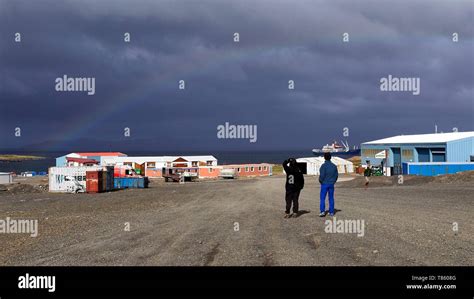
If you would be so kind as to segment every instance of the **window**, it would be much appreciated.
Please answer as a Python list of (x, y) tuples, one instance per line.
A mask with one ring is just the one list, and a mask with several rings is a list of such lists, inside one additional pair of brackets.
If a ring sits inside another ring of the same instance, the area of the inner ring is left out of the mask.
[(412, 160), (413, 158), (413, 150), (409, 149), (403, 149), (402, 152), (402, 156), (403, 160)]
[(239, 172), (241, 172), (241, 168), (237, 168), (237, 172), (241, 173)]
[(209, 168), (209, 172), (212, 173), (213, 172), (213, 168)]
[(249, 171), (249, 167), (245, 167), (245, 171), (248, 172)]
[(192, 161), (192, 167), (197, 167), (198, 165), (198, 161)]
[(262, 167), (260, 165), (258, 168), (259, 173), (260, 172), (262, 171)]
[(156, 166), (155, 162), (147, 162), (147, 168), (155, 168)]
[(252, 172), (254, 172), (254, 167), (251, 167), (250, 170)]
[(365, 158), (375, 158), (375, 155), (380, 152), (384, 150), (385, 149), (363, 149), (361, 153), (361, 156)]
[(212, 161), (206, 161), (207, 165), (208, 166), (212, 166)]
[(265, 166), (263, 167), (264, 171), (267, 171), (267, 166)]

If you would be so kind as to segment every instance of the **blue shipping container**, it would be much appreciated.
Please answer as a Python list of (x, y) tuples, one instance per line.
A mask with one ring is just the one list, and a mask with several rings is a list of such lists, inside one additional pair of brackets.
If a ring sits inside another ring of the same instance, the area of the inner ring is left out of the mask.
[(114, 187), (115, 189), (134, 188), (148, 188), (148, 177), (115, 177), (114, 180)]
[(460, 172), (474, 170), (474, 163), (451, 163), (403, 163), (403, 174), (413, 175), (430, 176), (434, 176), (448, 174), (452, 174)]

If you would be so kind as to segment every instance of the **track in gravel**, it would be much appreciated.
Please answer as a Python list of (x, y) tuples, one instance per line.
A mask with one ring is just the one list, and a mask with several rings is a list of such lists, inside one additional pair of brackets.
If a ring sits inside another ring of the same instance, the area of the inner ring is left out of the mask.
[[(300, 198), (300, 208), (308, 212), (298, 218), (284, 219), (284, 178), (280, 176), (246, 180), (175, 184), (153, 183), (149, 189), (120, 191), (104, 194), (80, 194), (76, 195), (37, 193), (0, 197), (0, 218), (39, 219), (39, 235), (36, 239), (25, 235), (0, 234), (0, 265), (259, 265), (263, 266), (282, 265), (474, 265), (474, 219), (473, 187), (471, 183), (460, 185), (446, 185), (394, 186), (367, 188), (336, 188), (336, 219), (365, 220), (365, 236), (359, 237), (355, 234), (325, 234), (325, 218), (318, 218), (319, 190), (315, 178), (308, 177)], [(459, 230), (455, 235), (452, 222), (458, 222)], [(124, 231), (126, 223), (130, 223), (130, 231)]]

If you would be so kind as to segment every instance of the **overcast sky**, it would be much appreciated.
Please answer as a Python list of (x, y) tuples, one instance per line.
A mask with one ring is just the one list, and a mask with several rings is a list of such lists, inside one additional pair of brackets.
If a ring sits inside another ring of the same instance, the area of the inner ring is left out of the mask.
[[(434, 124), (441, 131), (469, 131), (474, 130), (474, 1), (468, 1), (190, 1), (0, 1), (0, 149), (47, 143), (52, 149), (94, 139), (105, 144), (143, 144), (144, 150), (201, 149), (218, 150), (313, 149), (336, 139), (346, 139), (352, 144), (402, 134), (434, 132)], [(225, 123), (257, 125), (258, 141), (217, 139), (217, 126)], [(96, 78), (96, 94), (90, 97), (84, 92), (56, 92), (55, 79), (63, 76)], [(380, 79), (389, 75), (400, 77), (420, 77), (420, 95), (416, 96), (409, 92), (384, 92), (380, 90)], [(186, 80), (186, 90), (178, 90), (178, 80)], [(124, 32), (131, 33), (131, 43), (124, 42)], [(288, 90), (288, 80), (295, 80), (295, 90)], [(124, 137), (124, 127), (130, 127), (131, 137)], [(16, 32), (21, 33), (21, 43), (14, 42)], [(240, 33), (240, 42), (234, 43), (234, 32)], [(349, 128), (349, 138), (343, 137), (343, 127)], [(459, 42), (453, 42), (453, 32), (459, 33)], [(21, 137), (15, 137), (15, 127), (21, 128)], [(345, 32), (349, 33), (349, 43), (342, 41)]]

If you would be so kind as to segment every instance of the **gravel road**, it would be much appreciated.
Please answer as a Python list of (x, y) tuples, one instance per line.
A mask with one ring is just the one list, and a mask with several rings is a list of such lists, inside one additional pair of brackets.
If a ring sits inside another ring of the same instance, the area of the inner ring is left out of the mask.
[[(306, 177), (306, 185), (300, 197), (300, 208), (305, 212), (297, 218), (284, 219), (284, 178), (280, 176), (271, 177), (231, 181), (213, 181), (181, 184), (154, 182), (149, 189), (119, 191), (102, 194), (66, 194), (32, 193), (0, 196), (0, 219), (37, 219), (39, 223), (39, 235), (35, 238), (25, 234), (0, 234), (0, 265), (264, 265), (474, 265), (474, 187), (473, 183), (402, 185), (362, 188), (353, 184), (344, 186), (346, 182), (338, 183), (336, 190), (336, 220), (364, 220), (365, 227), (363, 237), (353, 233), (325, 233), (326, 222), (331, 217), (319, 218), (319, 188), (314, 177)], [(456, 221), (459, 231), (452, 231)]]

